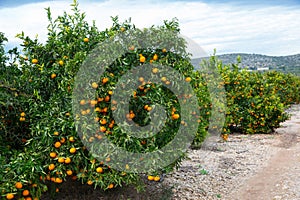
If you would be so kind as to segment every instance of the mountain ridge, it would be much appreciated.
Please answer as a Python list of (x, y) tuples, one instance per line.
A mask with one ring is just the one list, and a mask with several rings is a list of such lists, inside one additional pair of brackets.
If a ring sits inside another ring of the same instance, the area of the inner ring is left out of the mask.
[[(281, 71), (289, 73), (294, 73), (298, 75), (300, 75), (300, 54), (297, 54), (285, 56), (270, 56), (261, 54), (235, 53), (228, 53), (230, 54), (226, 54), (216, 55), (216, 57), (222, 61), (225, 65), (233, 63), (237, 63), (237, 57), (240, 56), (241, 58), (241, 62), (239, 65), (240, 68), (247, 68), (251, 70), (258, 70), (263, 68), (265, 69)], [(205, 58), (196, 58), (191, 60), (192, 64), (194, 65), (195, 69), (199, 69), (200, 67), (199, 63), (204, 59), (208, 59), (208, 57), (203, 57)]]

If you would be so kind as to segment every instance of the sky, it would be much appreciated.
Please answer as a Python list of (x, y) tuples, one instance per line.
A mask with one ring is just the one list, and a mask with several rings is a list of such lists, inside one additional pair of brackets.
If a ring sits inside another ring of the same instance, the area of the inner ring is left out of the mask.
[[(80, 10), (86, 13), (86, 18), (90, 23), (94, 19), (99, 29), (102, 30), (111, 26), (111, 16), (119, 16), (120, 22), (130, 18), (132, 22), (139, 28), (149, 27), (152, 25), (162, 25), (164, 20), (170, 20), (175, 17), (179, 20), (181, 32), (181, 34), (188, 38), (200, 47), (203, 51), (209, 55), (213, 54), (215, 48), (218, 54), (235, 53), (254, 53), (275, 56), (280, 56), (291, 55), (300, 53), (300, 0), (251, 0), (247, 1), (231, 0), (189, 0), (185, 1), (175, 0), (147, 0), (143, 1), (131, 0), (78, 0)], [(38, 33), (38, 39), (42, 42), (46, 40), (47, 28), (47, 17), (44, 8), (50, 7), (54, 19), (65, 11), (70, 12), (70, 5), (74, 0), (0, 0), (0, 32), (4, 32), (9, 41), (6, 45), (6, 49), (16, 46), (20, 41), (14, 36), (22, 31), (28, 36), (35, 37)]]

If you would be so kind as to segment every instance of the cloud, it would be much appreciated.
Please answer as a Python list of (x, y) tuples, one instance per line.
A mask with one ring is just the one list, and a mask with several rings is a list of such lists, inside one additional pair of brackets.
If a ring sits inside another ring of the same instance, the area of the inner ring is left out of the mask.
[[(247, 5), (226, 3), (214, 3), (194, 1), (160, 1), (156, 0), (136, 1), (119, 0), (97, 1), (88, 0), (90, 1), (79, 0), (79, 8), (86, 13), (87, 19), (89, 21), (95, 20), (98, 27), (102, 30), (112, 25), (110, 17), (118, 15), (121, 22), (131, 17), (133, 23), (140, 28), (163, 24), (163, 20), (170, 20), (175, 17), (179, 19), (182, 34), (194, 40), (198, 44), (210, 55), (215, 47), (218, 53), (231, 53), (235, 52), (252, 53), (258, 53), (270, 55), (287, 55), (300, 53), (300, 39), (299, 35), (300, 29), (300, 8), (298, 5), (285, 5), (281, 4), (263, 5)], [(28, 36), (34, 37), (37, 32), (42, 41), (46, 39), (47, 29), (46, 30), (47, 23), (46, 12), (43, 8), (50, 6), (54, 18), (65, 11), (70, 12), (70, 5), (72, 1), (51, 1), (39, 3), (22, 5), (18, 7), (0, 9), (0, 13), (1, 17), (0, 22), (1, 31), (6, 34), (11, 42), (17, 42), (14, 36), (23, 30)]]

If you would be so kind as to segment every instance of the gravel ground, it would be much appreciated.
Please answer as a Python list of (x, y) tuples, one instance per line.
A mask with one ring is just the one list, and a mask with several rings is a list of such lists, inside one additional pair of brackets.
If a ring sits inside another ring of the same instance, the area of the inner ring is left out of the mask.
[[(271, 134), (244, 135), (240, 134), (231, 134), (227, 143), (218, 139), (213, 148), (194, 150), (189, 150), (189, 158), (183, 162), (180, 168), (172, 173), (165, 176), (162, 182), (157, 183), (148, 181), (144, 178), (146, 185), (146, 191), (138, 193), (133, 187), (118, 188), (104, 192), (100, 190), (95, 190), (91, 187), (76, 182), (68, 181), (62, 185), (60, 192), (53, 199), (78, 199), (82, 200), (89, 199), (149, 199), (153, 200), (157, 199), (188, 200), (208, 200), (213, 199), (244, 200), (248, 199), (292, 200), (300, 199), (300, 122), (300, 105), (296, 105), (287, 111), (292, 114), (292, 119), (282, 124), (282, 128), (277, 129), (275, 133)], [(49, 192), (41, 198), (46, 200), (50, 199)]]

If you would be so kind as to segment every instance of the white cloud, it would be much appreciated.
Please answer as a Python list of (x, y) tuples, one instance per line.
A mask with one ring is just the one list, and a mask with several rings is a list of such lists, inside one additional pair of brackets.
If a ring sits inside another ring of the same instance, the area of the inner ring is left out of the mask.
[[(159, 25), (163, 23), (163, 20), (169, 20), (175, 17), (179, 19), (182, 34), (194, 40), (210, 55), (215, 47), (218, 53), (244, 52), (247, 53), (258, 53), (270, 55), (286, 55), (300, 53), (300, 20), (300, 7), (268, 6), (259, 7), (224, 4), (217, 4), (198, 2), (174, 2), (147, 0), (148, 1), (139, 1), (113, 0), (98, 2), (89, 2), (81, 0), (79, 8), (86, 13), (88, 21), (95, 20), (100, 30), (109, 27), (111, 24), (110, 16), (114, 16), (118, 15), (121, 21), (131, 17), (133, 23), (138, 27), (148, 27), (152, 25)], [(54, 18), (65, 10), (70, 11), (70, 5), (72, 1), (67, 1), (52, 1), (35, 4), (29, 4), (13, 8), (6, 8), (0, 9), (0, 23), (1, 31), (5, 33), (13, 43), (16, 39), (13, 37), (22, 30), (29, 35), (34, 37), (37, 32), (42, 40), (45, 40), (47, 31), (46, 29), (47, 23), (46, 12), (43, 8), (50, 6)]]

